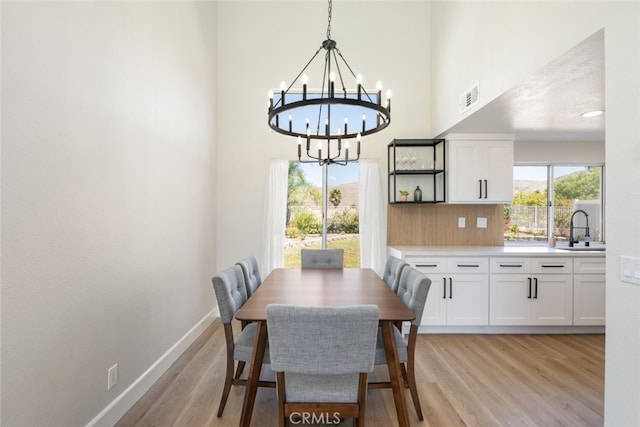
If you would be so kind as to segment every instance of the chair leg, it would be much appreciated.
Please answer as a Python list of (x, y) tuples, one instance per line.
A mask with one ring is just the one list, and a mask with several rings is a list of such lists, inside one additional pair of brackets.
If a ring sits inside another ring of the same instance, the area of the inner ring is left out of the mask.
[(238, 363), (235, 374), (234, 379), (239, 379), (243, 371), (246, 364), (246, 362), (242, 361), (238, 361)]
[(276, 372), (276, 388), (278, 404), (278, 427), (286, 427), (288, 424), (285, 414), (285, 380), (283, 372)]
[(229, 323), (224, 324), (226, 344), (227, 359), (225, 377), (225, 382), (217, 414), (217, 417), (221, 417), (223, 413), (230, 391), (233, 380), (234, 363), (233, 354), (233, 332), (231, 324)]
[(408, 377), (407, 370), (404, 363), (403, 365), (402, 362), (400, 365), (402, 377), (403, 379), (403, 386), (406, 388), (410, 387), (409, 386), (409, 382)]
[(365, 427), (366, 401), (367, 390), (368, 382), (368, 373), (360, 373), (359, 377), (358, 402), (358, 412), (357, 417), (353, 419), (353, 423), (354, 427)]
[(412, 368), (410, 368), (409, 375), (409, 389), (418, 418), (421, 422), (424, 420), (422, 412), (418, 393), (415, 378), (415, 373)]
[(406, 371), (407, 369), (408, 384), (413, 403), (419, 420), (423, 421), (423, 416), (419, 399), (415, 376), (415, 347), (417, 332), (417, 327), (412, 325), (409, 340)]
[(227, 363), (227, 366), (225, 378), (225, 382), (222, 395), (217, 414), (217, 417), (221, 417), (223, 413), (230, 391), (232, 383), (233, 377), (233, 360), (231, 360), (231, 364)]

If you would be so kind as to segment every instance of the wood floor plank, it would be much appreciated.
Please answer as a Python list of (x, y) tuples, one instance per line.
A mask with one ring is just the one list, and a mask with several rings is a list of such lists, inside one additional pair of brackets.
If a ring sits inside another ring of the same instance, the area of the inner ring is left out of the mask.
[[(418, 335), (416, 359), (416, 380), (425, 419), (423, 423), (418, 420), (408, 391), (406, 396), (411, 425), (424, 427), (477, 426), (566, 426), (597, 427), (603, 425), (604, 403), (604, 335), (474, 335), (450, 334), (434, 335)], [(115, 426), (235, 427), (238, 423), (244, 392), (242, 385), (232, 387), (224, 414), (220, 419), (216, 414), (224, 380), (225, 359), (224, 334), (220, 323), (217, 319), (124, 416)], [(390, 390), (369, 390), (367, 394), (367, 426), (397, 427), (393, 398)], [(277, 411), (275, 389), (258, 389), (251, 426), (268, 427), (276, 425)], [(370, 376), (372, 381), (387, 379), (384, 367), (377, 367)], [(351, 420), (345, 420), (340, 426), (351, 426)]]

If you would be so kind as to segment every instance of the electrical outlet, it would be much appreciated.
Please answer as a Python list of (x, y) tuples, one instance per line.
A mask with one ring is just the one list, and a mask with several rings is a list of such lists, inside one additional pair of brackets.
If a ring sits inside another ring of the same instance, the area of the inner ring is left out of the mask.
[(118, 365), (117, 363), (111, 367), (107, 370), (107, 390), (109, 390), (114, 387), (117, 383), (118, 379)]
[(466, 224), (466, 220), (465, 217), (459, 217), (458, 220), (458, 228), (465, 228)]
[(487, 228), (487, 218), (477, 218), (477, 228)]

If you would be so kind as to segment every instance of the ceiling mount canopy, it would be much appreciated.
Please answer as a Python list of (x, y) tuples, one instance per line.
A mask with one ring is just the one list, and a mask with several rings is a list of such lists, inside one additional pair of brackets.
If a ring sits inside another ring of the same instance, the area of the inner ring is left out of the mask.
[[(332, 1), (329, 0), (327, 37), (312, 57), (289, 85), (283, 81), (279, 90), (269, 91), (268, 121), (270, 128), (279, 133), (297, 138), (298, 148), (298, 160), (304, 162), (317, 162), (321, 165), (326, 164), (337, 164), (346, 165), (349, 161), (358, 160), (360, 155), (360, 142), (362, 137), (381, 131), (390, 124), (391, 92), (387, 91), (384, 105), (382, 97), (382, 86), (379, 81), (375, 89), (364, 89), (362, 75), (356, 75), (337, 47), (337, 42), (331, 38)], [(308, 71), (321, 51), (324, 51), (324, 63), (312, 85), (318, 85), (319, 89), (310, 89)], [(356, 153), (350, 152), (349, 142), (352, 138), (356, 140)], [(301, 160), (304, 151), (308, 160)], [(310, 140), (317, 140), (317, 144), (312, 145)]]

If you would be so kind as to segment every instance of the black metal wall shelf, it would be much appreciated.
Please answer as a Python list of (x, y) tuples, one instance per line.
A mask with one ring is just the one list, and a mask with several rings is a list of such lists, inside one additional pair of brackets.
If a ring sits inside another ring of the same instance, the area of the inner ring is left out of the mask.
[[(419, 204), (425, 204), (442, 203), (446, 201), (446, 152), (444, 139), (394, 139), (388, 146), (388, 200), (390, 204), (400, 203)], [(401, 190), (409, 192), (406, 200), (402, 200), (400, 193)], [(422, 195), (421, 199), (416, 197), (416, 187), (420, 187)]]

